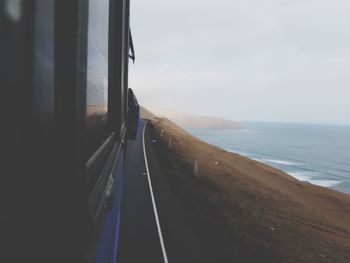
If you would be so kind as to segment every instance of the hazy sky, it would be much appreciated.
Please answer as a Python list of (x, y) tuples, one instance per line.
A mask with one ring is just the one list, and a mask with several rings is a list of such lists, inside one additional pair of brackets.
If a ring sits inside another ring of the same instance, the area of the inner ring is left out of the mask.
[(236, 120), (247, 120), (326, 123), (350, 123), (350, 0), (344, 0), (214, 0), (131, 0), (131, 22), (137, 58), (136, 63), (130, 67), (130, 85), (135, 91), (141, 104), (175, 109), (194, 114), (220, 116)]

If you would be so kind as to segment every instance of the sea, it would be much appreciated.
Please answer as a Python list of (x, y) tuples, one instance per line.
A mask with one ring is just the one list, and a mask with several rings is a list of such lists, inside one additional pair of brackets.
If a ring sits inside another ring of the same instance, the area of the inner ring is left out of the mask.
[(187, 129), (190, 133), (209, 143), (223, 148), (228, 151), (236, 153), (277, 168), (302, 181), (306, 181), (312, 184), (330, 188), (350, 195), (350, 126), (342, 125), (322, 125), (300, 124), (269, 123), (249, 122), (241, 122), (243, 128), (235, 130), (227, 129)]

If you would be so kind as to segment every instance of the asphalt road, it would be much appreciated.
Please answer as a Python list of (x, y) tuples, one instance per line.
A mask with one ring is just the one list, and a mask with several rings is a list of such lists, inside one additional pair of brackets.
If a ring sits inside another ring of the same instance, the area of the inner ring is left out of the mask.
[(161, 171), (156, 152), (156, 148), (157, 142), (153, 140), (152, 130), (146, 121), (142, 121), (137, 141), (128, 141), (126, 161), (126, 172), (123, 184), (123, 192), (121, 214), (118, 254), (118, 263), (130, 263), (147, 262), (154, 263), (163, 262), (196, 263), (217, 262), (206, 243), (201, 239), (199, 234), (195, 231), (193, 219), (186, 210), (183, 204), (174, 193), (170, 183)]

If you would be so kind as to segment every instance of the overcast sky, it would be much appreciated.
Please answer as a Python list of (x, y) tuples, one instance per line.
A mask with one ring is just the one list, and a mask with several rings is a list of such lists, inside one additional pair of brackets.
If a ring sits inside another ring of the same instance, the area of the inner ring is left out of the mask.
[(130, 86), (136, 91), (140, 104), (175, 109), (190, 113), (202, 115), (214, 115), (236, 120), (247, 120), (289, 122), (350, 124), (350, 1), (344, 0), (209, 0), (131, 0), (131, 24), (137, 56), (136, 64), (130, 66)]

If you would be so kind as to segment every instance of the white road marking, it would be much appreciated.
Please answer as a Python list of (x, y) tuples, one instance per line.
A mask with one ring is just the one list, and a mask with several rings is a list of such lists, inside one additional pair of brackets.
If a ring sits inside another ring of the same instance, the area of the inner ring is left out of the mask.
[(166, 251), (163, 238), (161, 229), (158, 215), (152, 187), (149, 170), (146, 152), (145, 143), (145, 130), (147, 123), (147, 121), (144, 126), (143, 133), (143, 148), (145, 163), (148, 180), (151, 196), (152, 203), (153, 205), (154, 213), (156, 221), (159, 237), (164, 260), (165, 263), (168, 263), (168, 260)]

